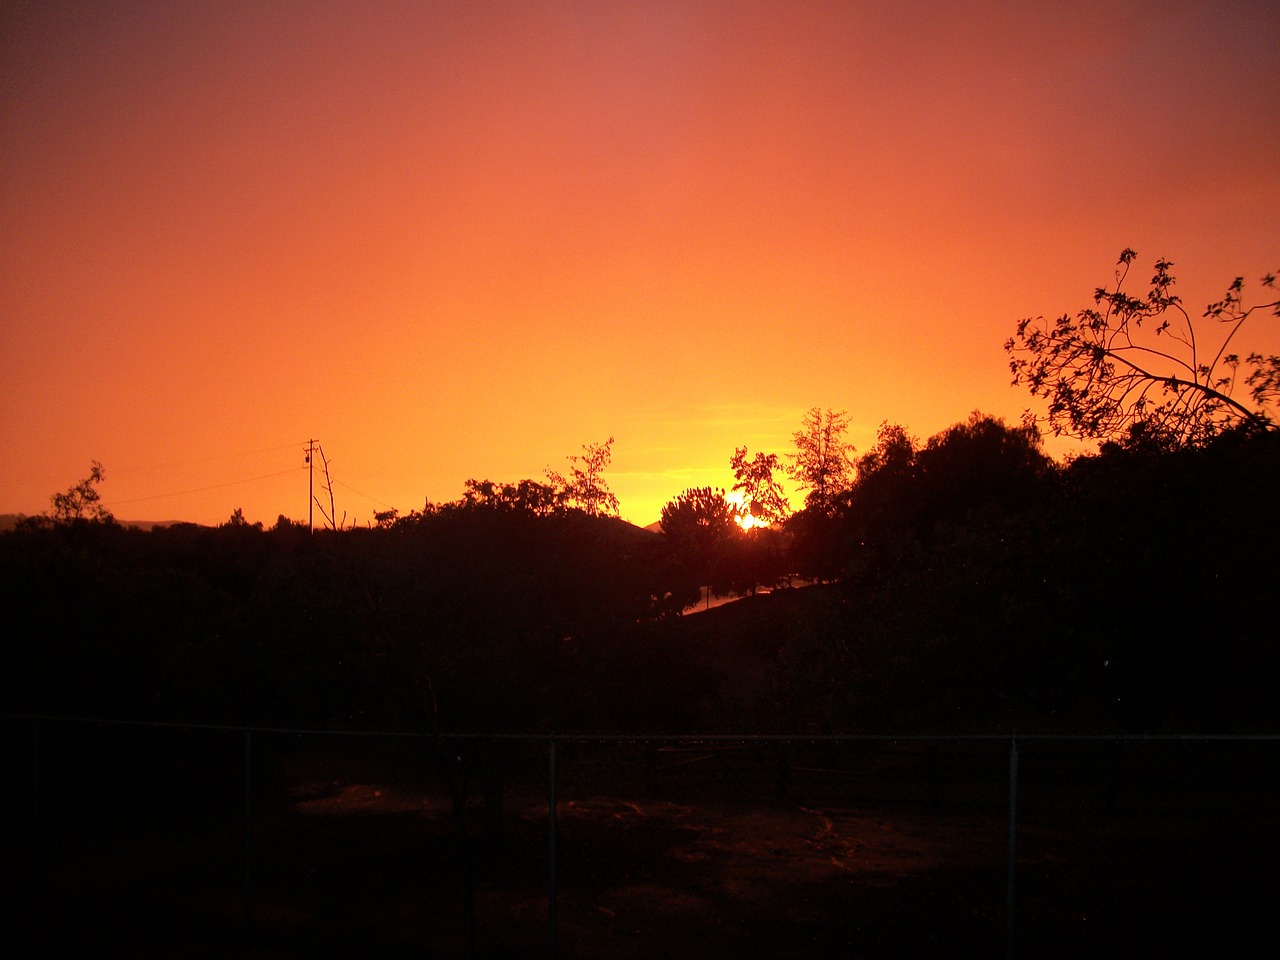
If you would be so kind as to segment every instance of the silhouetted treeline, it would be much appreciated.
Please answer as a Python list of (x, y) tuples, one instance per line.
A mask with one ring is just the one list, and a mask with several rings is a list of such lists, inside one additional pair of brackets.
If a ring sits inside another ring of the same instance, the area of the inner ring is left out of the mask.
[(1114, 447), (1060, 466), (1044, 456), (1033, 433), (978, 415), (922, 443), (890, 424), (860, 459), (852, 487), (794, 516), (784, 528), (716, 538), (716, 556), (695, 558), (721, 583), (744, 591), (797, 573), (819, 581), (688, 617), (677, 613), (696, 592), (689, 541), (641, 530), (616, 519), (551, 507), (513, 487), (475, 485), (468, 498), (367, 529), (316, 532), (283, 519), (272, 528), (176, 526), (144, 532), (105, 522), (28, 525), (0, 536), (0, 575), (7, 617), (5, 691), (9, 711), (212, 722), (433, 730), (816, 731), (1097, 730), (1274, 730), (1276, 677), (1280, 445), (1272, 434), (1228, 434), (1200, 448)]
[(1061, 729), (1239, 731), (1276, 728), (1280, 715), (1272, 687), (1280, 662), (1276, 609), (1280, 539), (1280, 436), (1231, 432), (1202, 447), (1174, 449), (1105, 446), (1101, 453), (1056, 466), (1040, 453), (1035, 435), (977, 415), (919, 446), (895, 428), (886, 428), (876, 449), (863, 458), (857, 481), (830, 522), (811, 523), (810, 560), (841, 581), (807, 631), (788, 647), (784, 698), (811, 722), (837, 729)]
[(663, 645), (663, 637), (645, 632), (643, 650), (637, 643), (646, 622), (668, 614), (662, 593), (660, 537), (619, 521), (568, 510), (544, 516), (527, 511), (458, 506), (383, 528), (315, 532), (284, 520), (268, 531), (245, 525), (210, 528), (182, 525), (144, 533), (113, 524), (85, 522), (16, 530), (0, 538), (0, 559), (9, 623), (8, 709), (222, 722), (463, 729), (595, 727), (622, 722), (679, 722), (697, 679)]

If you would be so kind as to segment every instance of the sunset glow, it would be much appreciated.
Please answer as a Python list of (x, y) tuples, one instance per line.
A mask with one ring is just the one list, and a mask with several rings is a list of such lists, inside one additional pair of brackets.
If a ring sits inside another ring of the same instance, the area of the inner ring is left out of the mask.
[[(1156, 257), (1168, 257), (1193, 316), (1240, 274), (1250, 283), (1280, 265), (1280, 10), (1274, 2), (1023, 5), (988, 3), (591, 3), (562, 0), (481, 3), (63, 2), (6, 5), (0, 16), (0, 380), (0, 512), (38, 513), (97, 460), (105, 467), (104, 501), (120, 519), (222, 522), (239, 506), (250, 521), (308, 517), (307, 440), (319, 439), (331, 466), (336, 511), (352, 521), (460, 497), (466, 478), (512, 482), (559, 469), (586, 444), (616, 437), (608, 480), (626, 519), (648, 525), (683, 488), (733, 486), (728, 461), (736, 445), (783, 454), (808, 407), (846, 410), (860, 450), (887, 419), (924, 438), (980, 409), (1015, 422), (1031, 401), (1011, 380), (1001, 345), (1019, 318), (1084, 308), (1125, 246), (1138, 250), (1142, 282)], [(1237, 348), (1280, 352), (1275, 327)]]
[(739, 491), (730, 490), (725, 493), (725, 499), (738, 510), (735, 521), (742, 530), (749, 530), (768, 525), (748, 512), (743, 494)]

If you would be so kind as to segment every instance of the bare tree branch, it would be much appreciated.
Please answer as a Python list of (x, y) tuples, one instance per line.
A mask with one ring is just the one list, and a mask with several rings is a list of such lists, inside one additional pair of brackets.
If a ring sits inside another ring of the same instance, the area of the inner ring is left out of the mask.
[[(1122, 441), (1137, 432), (1156, 428), (1171, 441), (1180, 445), (1201, 443), (1228, 429), (1275, 430), (1276, 408), (1280, 393), (1280, 358), (1251, 352), (1245, 360), (1227, 350), (1253, 312), (1268, 309), (1280, 317), (1280, 300), (1244, 308), (1242, 278), (1236, 278), (1222, 300), (1209, 305), (1202, 316), (1230, 326), (1208, 363), (1201, 362), (1201, 347), (1196, 325), (1175, 293), (1170, 261), (1157, 260), (1147, 295), (1133, 298), (1122, 289), (1136, 254), (1127, 248), (1119, 258), (1114, 289), (1098, 288), (1093, 296), (1096, 306), (1048, 322), (1042, 317), (1019, 321), (1014, 336), (1005, 342), (1014, 384), (1026, 386), (1032, 395), (1049, 401), (1044, 421), (1054, 434), (1086, 439)], [(1232, 395), (1243, 362), (1250, 394), (1248, 403)], [(1182, 347), (1182, 353), (1156, 344), (1159, 337)], [(1263, 287), (1274, 290), (1275, 277), (1271, 273), (1261, 279)]]

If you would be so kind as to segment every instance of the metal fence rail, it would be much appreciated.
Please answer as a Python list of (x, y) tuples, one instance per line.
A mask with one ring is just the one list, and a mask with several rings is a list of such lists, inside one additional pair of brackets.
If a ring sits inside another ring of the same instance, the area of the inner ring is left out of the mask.
[(678, 736), (423, 734), (149, 724), (46, 717), (6, 717), (11, 793), (24, 801), (5, 842), (16, 911), (9, 927), (20, 956), (54, 956), (78, 950), (136, 956), (785, 957), (1228, 955), (1268, 928), (1270, 876), (1280, 848), (1280, 736)]

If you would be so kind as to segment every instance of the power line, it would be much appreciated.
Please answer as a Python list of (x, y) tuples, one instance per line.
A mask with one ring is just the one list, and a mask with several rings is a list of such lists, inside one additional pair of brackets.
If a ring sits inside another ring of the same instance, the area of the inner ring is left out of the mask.
[(140, 497), (123, 500), (113, 500), (105, 505), (114, 507), (119, 505), (150, 501), (196, 493), (256, 482), (295, 473), (306, 468), (301, 466), (275, 473), (196, 488), (144, 497)]
[(266, 453), (273, 453), (288, 449), (296, 449), (296, 442), (265, 448), (237, 451), (196, 458), (160, 461), (136, 466), (134, 469), (147, 470), (159, 468), (194, 465), (227, 460)]
[[(199, 487), (141, 497), (104, 501), (104, 506), (112, 507), (159, 500), (242, 485), (293, 474), (304, 470), (311, 474), (314, 468), (314, 455), (320, 448), (317, 440), (309, 440), (302, 443), (306, 465), (268, 474)], [(299, 444), (295, 443), (236, 454), (229, 454), (206, 458), (196, 461), (181, 461), (185, 463), (208, 462), (253, 453), (264, 453), (296, 448)], [(343, 488), (375, 504), (394, 509), (394, 505), (366, 493), (338, 480), (331, 480), (332, 484)], [(310, 497), (314, 501), (314, 490), (309, 490)]]
[(394, 505), (388, 503), (361, 491), (339, 480), (333, 480), (334, 485), (342, 487), (374, 503), (390, 508), (394, 508)]

